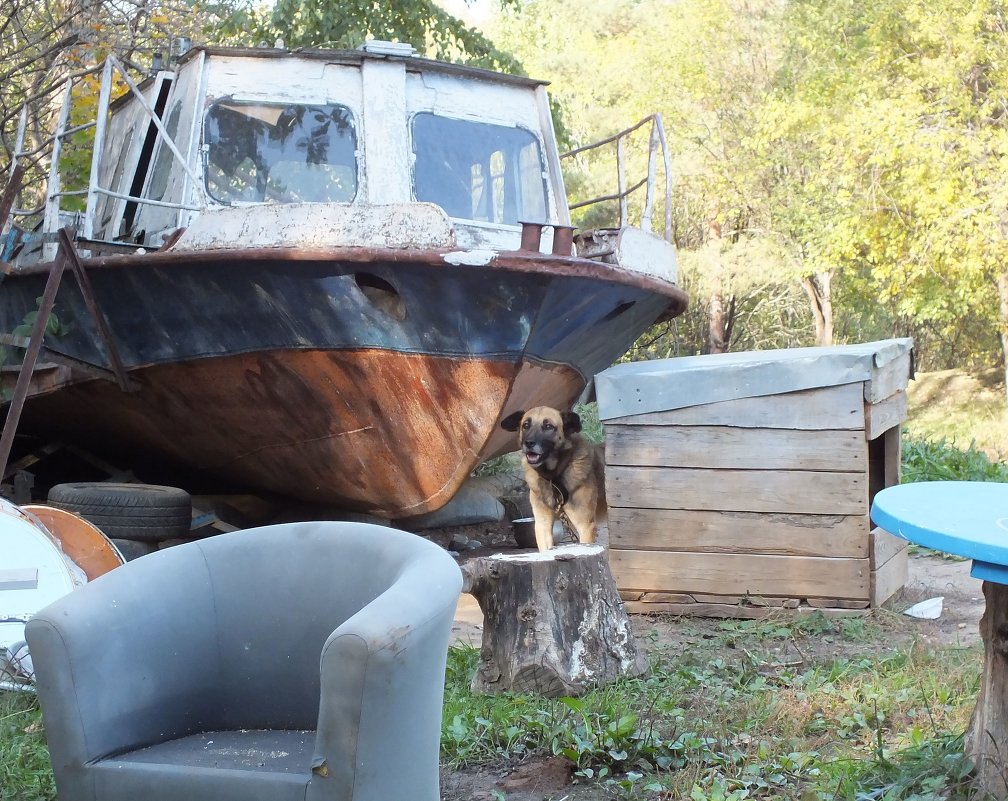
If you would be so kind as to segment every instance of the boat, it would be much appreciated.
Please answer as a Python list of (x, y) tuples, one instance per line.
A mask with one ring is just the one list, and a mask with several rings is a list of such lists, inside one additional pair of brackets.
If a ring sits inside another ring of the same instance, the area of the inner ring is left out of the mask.
[[(371, 42), (350, 51), (195, 46), (138, 84), (113, 56), (103, 62), (93, 133), (94, 153), (86, 189), (65, 185), (58, 167), (63, 144), (80, 135), (79, 94), (69, 87), (55, 133), (42, 222), (31, 228), (27, 209), (11, 208), (0, 266), (0, 344), (21, 345), (28, 357), (0, 371), (9, 425), (22, 438), (65, 442), (118, 459), (146, 478), (184, 475), (399, 520), (434, 510), (449, 501), (480, 462), (515, 449), (498, 422), (513, 411), (542, 404), (569, 409), (596, 373), (614, 363), (654, 322), (681, 314), (688, 298), (678, 285), (667, 201), (665, 236), (650, 231), (661, 119), (650, 117), (652, 150), (647, 181), (619, 188), (620, 221), (610, 227), (574, 232), (545, 85), (542, 81), (425, 59), (398, 43)], [(628, 224), (627, 195), (647, 182), (644, 222)], [(112, 101), (116, 84), (128, 90)]]

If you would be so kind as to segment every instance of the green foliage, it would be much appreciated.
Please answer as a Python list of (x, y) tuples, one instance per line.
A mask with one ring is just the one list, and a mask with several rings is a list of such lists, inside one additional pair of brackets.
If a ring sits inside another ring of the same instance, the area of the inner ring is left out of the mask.
[[(672, 152), (676, 184), (672, 212), (683, 281), (691, 285), (691, 319), (647, 335), (632, 357), (700, 352), (705, 345), (708, 299), (717, 294), (736, 305), (732, 350), (811, 344), (812, 322), (798, 280), (813, 274), (831, 277), (835, 342), (913, 335), (921, 368), (989, 366), (998, 358), (1001, 325), (995, 282), (1005, 263), (1008, 191), (1002, 179), (1008, 156), (1008, 127), (999, 104), (1008, 91), (1005, 25), (999, 2), (962, 0), (882, 0), (790, 0), (784, 3), (746, 0), (606, 1), (593, 7), (593, 25), (571, 26), (579, 10), (574, 0), (531, 0), (510, 11), (495, 33), (533, 73), (549, 77), (575, 141), (583, 144), (610, 134), (653, 111), (662, 113)], [(576, 197), (588, 196), (613, 174), (611, 163), (581, 159), (566, 177)], [(646, 157), (642, 143), (630, 145), (631, 162)], [(563, 50), (541, 47), (544, 41), (565, 41)], [(772, 311), (784, 302), (783, 319)]]
[[(42, 300), (40, 295), (36, 300), (36, 309), (27, 313), (19, 325), (15, 327), (12, 333), (17, 337), (29, 338), (31, 334), (38, 316)], [(67, 328), (60, 321), (55, 312), (51, 312), (46, 322), (43, 334), (53, 336), (62, 336), (67, 332)], [(0, 346), (0, 364), (11, 363), (18, 361), (14, 349)]]
[(967, 763), (953, 729), (968, 717), (977, 689), (980, 667), (975, 652), (926, 653), (916, 649), (884, 656), (791, 663), (779, 659), (780, 643), (792, 643), (799, 654), (816, 641), (869, 641), (884, 636), (875, 622), (834, 621), (819, 614), (806, 621), (731, 621), (701, 638), (686, 636), (691, 648), (655, 647), (649, 672), (641, 678), (621, 680), (578, 698), (551, 699), (528, 695), (475, 695), (468, 689), (480, 657), (476, 648), (452, 648), (449, 654), (442, 736), (442, 758), (451, 767), (526, 759), (534, 754), (563, 756), (571, 761), (580, 780), (600, 783), (615, 794), (658, 793), (698, 800), (764, 798), (861, 798), (908, 798), (914, 793), (945, 793), (964, 797)]
[(466, 25), (432, 0), (413, 0), (409, 2), (383, 3), (364, 1), (322, 4), (308, 0), (278, 0), (274, 5), (266, 35), (274, 34), (283, 40), (287, 47), (356, 47), (370, 38), (411, 43), (419, 52), (440, 60), (462, 62), (493, 69), (520, 72), (518, 63), (477, 30)]
[(51, 801), (57, 797), (42, 725), (41, 712), (35, 696), (28, 693), (17, 693), (0, 690), (0, 799), (14, 801)]
[(947, 441), (944, 437), (936, 440), (915, 439), (904, 434), (902, 444), (902, 481), (906, 483), (920, 481), (948, 480), (991, 481), (1008, 482), (1008, 463), (993, 461), (971, 441), (968, 447), (964, 449), (957, 447), (954, 441)]

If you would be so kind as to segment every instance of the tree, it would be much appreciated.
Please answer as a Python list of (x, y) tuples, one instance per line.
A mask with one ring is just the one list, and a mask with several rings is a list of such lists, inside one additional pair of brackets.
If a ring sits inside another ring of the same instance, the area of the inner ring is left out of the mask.
[[(198, 42), (212, 36), (218, 41), (247, 35), (255, 15), (244, 0), (227, 0), (202, 6), (188, 0), (7, 0), (0, 10), (0, 167), (7, 174), (17, 149), (28, 168), (18, 206), (23, 209), (37, 208), (42, 200), (32, 188), (44, 185), (44, 176), (48, 172), (46, 139), (50, 137), (61, 102), (59, 92), (67, 76), (80, 76), (101, 63), (107, 54), (114, 54), (138, 78), (149, 74), (158, 52), (166, 63), (177, 40), (184, 37)], [(90, 159), (91, 132), (84, 131), (69, 142), (61, 164), (65, 186), (85, 180)], [(97, 75), (82, 79), (72, 107), (75, 117), (93, 119), (98, 87)], [(22, 109), (27, 113), (22, 142), (18, 145)]]
[[(493, 69), (520, 71), (518, 63), (479, 32), (447, 12), (432, 0), (414, 0), (392, 3), (374, 0), (334, 3), (319, 3), (314, 0), (277, 0), (266, 30), (283, 41), (286, 47), (356, 47), (368, 39), (392, 40), (411, 44), (426, 56), (447, 61), (460, 61)], [(507, 5), (518, 0), (501, 0)]]
[[(644, 350), (674, 352), (720, 351), (733, 347), (733, 340), (768, 344), (765, 337), (745, 331), (738, 323), (743, 309), (753, 310), (745, 322), (754, 323), (770, 310), (756, 300), (766, 289), (795, 281), (796, 256), (781, 246), (767, 207), (766, 168), (754, 136), (775, 73), (776, 59), (772, 25), (779, 4), (773, 0), (683, 0), (674, 4), (657, 0), (605, 0), (594, 5), (590, 25), (570, 25), (580, 6), (572, 0), (531, 0), (512, 10), (495, 32), (535, 75), (551, 79), (550, 95), (564, 107), (564, 118), (576, 142), (582, 143), (611, 134), (655, 110), (662, 114), (672, 152), (676, 187), (673, 216), (681, 270), (694, 299), (686, 316), (704, 318), (705, 334), (698, 342), (696, 320), (685, 319), (663, 328), (689, 337), (689, 342), (664, 345), (655, 331), (648, 334)], [(608, 179), (611, 191), (612, 165), (593, 163), (565, 175), (569, 187), (581, 195), (599, 195), (603, 191), (584, 191)], [(797, 345), (811, 341), (811, 323), (792, 319), (797, 328), (783, 333), (769, 314), (767, 328), (785, 336), (769, 344)], [(647, 156), (641, 147), (635, 156), (640, 164)], [(544, 42), (564, 42), (563, 47), (543, 47)], [(687, 270), (700, 270), (703, 275), (687, 276)]]
[(998, 320), (997, 289), (1008, 291), (1008, 280), (1000, 281), (1008, 251), (1000, 222), (1005, 212), (1006, 122), (1005, 22), (1000, 2), (898, 0), (791, 0), (781, 31), (786, 56), (775, 84), (775, 97), (763, 131), (768, 155), (777, 165), (774, 199), (778, 226), (803, 247), (803, 260), (813, 273), (832, 274), (843, 306), (859, 310), (858, 324), (916, 338), (919, 363), (936, 368), (987, 359), (1008, 318)]

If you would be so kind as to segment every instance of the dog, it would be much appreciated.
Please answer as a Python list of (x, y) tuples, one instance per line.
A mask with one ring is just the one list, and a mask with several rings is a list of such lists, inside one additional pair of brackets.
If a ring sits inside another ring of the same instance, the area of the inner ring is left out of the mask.
[(536, 542), (539, 551), (544, 552), (554, 546), (553, 527), (558, 516), (572, 529), (581, 543), (595, 543), (597, 536), (597, 522), (605, 518), (607, 511), (604, 489), (604, 446), (592, 442), (580, 433), (582, 429), (581, 419), (574, 411), (562, 412), (548, 406), (539, 406), (526, 411), (517, 411), (500, 421), (503, 430), (518, 432), (518, 443), (523, 455), (523, 469), (534, 517)]

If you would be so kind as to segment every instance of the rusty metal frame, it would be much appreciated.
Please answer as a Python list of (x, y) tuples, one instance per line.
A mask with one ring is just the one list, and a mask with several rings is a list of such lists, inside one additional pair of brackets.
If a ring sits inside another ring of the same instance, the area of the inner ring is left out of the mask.
[(61, 252), (66, 254), (73, 272), (76, 278), (85, 302), (94, 320), (110, 361), (112, 370), (116, 376), (116, 380), (121, 390), (130, 391), (132, 387), (113, 340), (104, 314), (99, 307), (95, 298), (90, 280), (81, 263), (68, 228), (64, 228), (59, 231), (59, 243)]
[(30, 381), (41, 350), (45, 328), (52, 310), (59, 285), (69, 257), (62, 249), (52, 264), (31, 333), (28, 348), (21, 366), (0, 439), (0, 475), (5, 475), (8, 462), (16, 431), (28, 392)]
[(62, 228), (58, 234), (58, 252), (50, 267), (49, 273), (21, 366), (0, 439), (0, 475), (5, 475), (15, 434), (28, 393), (30, 382), (42, 350), (45, 331), (65, 269), (68, 265), (74, 274), (85, 302), (94, 320), (112, 366), (112, 372), (120, 388), (124, 391), (131, 391), (136, 386), (128, 377), (112, 338), (105, 316), (96, 302), (90, 280), (80, 261), (68, 228)]
[[(569, 205), (569, 209), (573, 210), (608, 201), (618, 201), (620, 205), (620, 226), (628, 225), (629, 211), (627, 197), (643, 186), (647, 188), (641, 223), (642, 230), (650, 231), (657, 181), (657, 156), (659, 149), (663, 156), (665, 212), (664, 239), (672, 242), (671, 205), (672, 200), (671, 181), (671, 161), (661, 116), (656, 113), (644, 118), (632, 126), (605, 138), (560, 154), (560, 160), (616, 143), (617, 192), (595, 197)], [(625, 141), (629, 136), (649, 123), (651, 127), (648, 150), (648, 167), (646, 177), (627, 187), (625, 166), (626, 156)]]

